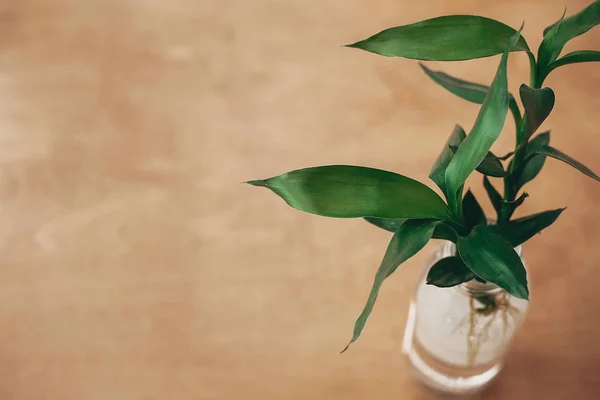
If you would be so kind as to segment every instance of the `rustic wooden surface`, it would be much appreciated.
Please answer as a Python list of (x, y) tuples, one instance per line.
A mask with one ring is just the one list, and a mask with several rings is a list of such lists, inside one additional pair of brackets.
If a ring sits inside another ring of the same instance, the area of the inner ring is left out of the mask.
[[(309, 165), (352, 163), (395, 170), (426, 182), (430, 166), (456, 121), (470, 129), (478, 107), (456, 99), (425, 78), (414, 61), (383, 58), (340, 46), (384, 28), (447, 13), (478, 13), (518, 26), (526, 19), (525, 35), (533, 47), (539, 43), (541, 29), (561, 15), (566, 0), (512, 1), (302, 0), (87, 0), (6, 0), (0, 3), (0, 399), (104, 400), (159, 399), (431, 399), (411, 379), (399, 349), (409, 297), (432, 244), (387, 281), (363, 337), (344, 355), (337, 354), (350, 337), (352, 325), (361, 309), (389, 235), (359, 221), (324, 219), (296, 212), (266, 191), (239, 183)], [(533, 295), (530, 313), (512, 348), (502, 378), (482, 399), (596, 399), (600, 397), (600, 323), (600, 262), (600, 185), (560, 163), (550, 160), (540, 178), (529, 186), (523, 213), (570, 206), (556, 224), (525, 246)], [(600, 166), (598, 95), (600, 69), (590, 63), (555, 71), (547, 82), (557, 91), (557, 108), (545, 126), (553, 128), (553, 143), (598, 171)], [(480, 82), (491, 82), (497, 58), (430, 66)], [(511, 90), (527, 78), (527, 58), (521, 53), (510, 58)], [(600, 49), (600, 30), (574, 42), (581, 48)], [(512, 146), (513, 129), (511, 123), (495, 148), (502, 152)], [(588, 1), (568, 1), (569, 12), (581, 9)], [(481, 196), (479, 179), (471, 183)]]

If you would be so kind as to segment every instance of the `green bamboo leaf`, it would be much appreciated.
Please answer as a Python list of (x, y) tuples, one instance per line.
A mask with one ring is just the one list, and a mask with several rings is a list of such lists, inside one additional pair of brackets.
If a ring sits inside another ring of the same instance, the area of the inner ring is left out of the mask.
[[(485, 157), (477, 167), (475, 170), (483, 174), (494, 177), (504, 177), (509, 174), (504, 170), (502, 163), (499, 158), (490, 151), (485, 156)], [(450, 146), (450, 148), (455, 154), (458, 149), (458, 146)]]
[(487, 177), (488, 176), (484, 176), (483, 184), (487, 194), (497, 214), (500, 215), (502, 207), (502, 202), (503, 198), (502, 197), (491, 183)]
[[(516, 30), (500, 22), (485, 17), (468, 15), (451, 15), (430, 19), (407, 25), (386, 29), (370, 37), (348, 46), (391, 57), (402, 57), (411, 59), (437, 61), (456, 61), (487, 57), (503, 53), (508, 46)], [(523, 36), (518, 35), (511, 47), (511, 51), (530, 51)]]
[(541, 66), (546, 66), (556, 60), (566, 43), (572, 39), (588, 31), (600, 23), (600, 1), (597, 0), (578, 13), (566, 18), (562, 17), (558, 22), (548, 27), (544, 31), (544, 39), (540, 45), (538, 58)]
[(408, 220), (402, 224), (393, 236), (389, 244), (383, 259), (375, 276), (374, 282), (366, 304), (361, 314), (355, 323), (352, 338), (346, 347), (342, 352), (346, 351), (351, 344), (358, 339), (371, 312), (383, 282), (388, 277), (396, 270), (398, 266), (410, 258), (423, 248), (431, 238), (435, 228), (439, 221), (423, 220)]
[[(407, 219), (391, 219), (377, 218), (365, 217), (364, 219), (368, 222), (380, 228), (390, 232), (395, 233), (399, 228)], [(451, 241), (455, 243), (457, 238), (457, 234), (454, 228), (451, 223), (442, 221), (436, 226), (432, 238)]]
[(447, 167), (454, 155), (451, 149), (451, 146), (457, 146), (465, 139), (466, 135), (462, 127), (455, 125), (454, 129), (447, 141), (429, 173), (429, 177), (441, 190), (448, 199), (445, 176)]
[(521, 139), (520, 144), (520, 148), (526, 145), (528, 140), (550, 114), (555, 104), (555, 94), (551, 88), (535, 89), (531, 88), (524, 84), (520, 85), (520, 95), (525, 111), (525, 123), (526, 125), (524, 135)]
[(464, 262), (472, 272), (480, 278), (495, 284), (504, 289), (513, 296), (527, 300), (529, 296), (527, 284), (526, 270), (519, 256), (509, 242), (501, 236), (496, 234), (489, 226), (476, 226), (467, 237), (459, 237), (457, 243), (458, 253)]
[(550, 71), (555, 69), (561, 66), (577, 63), (594, 62), (600, 62), (600, 51), (584, 50), (582, 51), (575, 51), (567, 54), (551, 64), (548, 68)]
[(600, 177), (587, 167), (578, 161), (574, 159), (566, 154), (552, 147), (548, 146), (543, 146), (532, 151), (535, 153), (548, 156), (557, 159), (566, 163), (570, 165), (586, 175), (596, 180), (596, 181), (600, 181)]
[(500, 223), (489, 227), (496, 234), (501, 236), (510, 243), (511, 247), (516, 247), (524, 243), (547, 227), (554, 223), (559, 216), (564, 210), (564, 208), (561, 209), (551, 210), (531, 215), (510, 221)]
[[(484, 85), (467, 81), (453, 77), (441, 71), (433, 71), (431, 70), (421, 63), (419, 63), (424, 72), (435, 82), (450, 92), (463, 99), (476, 104), (483, 104), (488, 91), (489, 91), (489, 86)], [(520, 125), (522, 117), (519, 108), (513, 95), (509, 93), (509, 108), (513, 114), (517, 127)]]
[(488, 152), (483, 160), (476, 169), (479, 172), (485, 175), (496, 177), (504, 177), (508, 175), (508, 174), (504, 169), (500, 159), (491, 152)]
[(292, 207), (302, 211), (323, 216), (343, 218), (365, 217), (363, 216), (386, 218), (416, 218), (451, 219), (445, 203), (433, 190), (419, 182), (398, 174), (377, 169), (355, 166), (335, 165), (331, 166), (314, 167), (291, 171), (279, 176), (263, 180), (248, 181), (250, 185), (267, 187), (282, 198)]
[(468, 230), (470, 230), (477, 225), (486, 225), (487, 221), (483, 210), (475, 197), (472, 192), (468, 190), (463, 199), (463, 212), (466, 226)]
[(521, 170), (516, 172), (515, 187), (517, 192), (521, 188), (528, 182), (534, 179), (540, 172), (544, 164), (546, 157), (545, 155), (538, 154), (534, 154), (533, 150), (537, 148), (541, 148), (549, 144), (550, 136), (550, 131), (539, 134), (530, 141), (528, 143), (526, 147), (526, 152), (528, 155), (525, 159)]
[[(520, 37), (520, 30), (513, 37), (503, 55), (495, 77), (470, 133), (460, 145), (457, 152), (448, 165), (446, 172), (446, 186), (449, 193), (457, 193), (468, 177), (483, 160), (500, 134), (504, 125), (508, 108), (508, 92), (507, 61), (509, 52)], [(450, 195), (448, 199), (451, 210), (456, 210), (458, 205), (454, 203), (459, 200)]]
[(460, 257), (456, 256), (452, 256), (441, 259), (430, 268), (426, 280), (427, 284), (443, 288), (455, 286), (475, 279), (475, 275), (473, 273), (464, 263)]
[(545, 30), (544, 36), (538, 50), (538, 59), (537, 63), (538, 75), (544, 75), (549, 64), (556, 60), (562, 48), (556, 41), (556, 39), (560, 26), (563, 22), (566, 11), (566, 9), (562, 16), (547, 32)]

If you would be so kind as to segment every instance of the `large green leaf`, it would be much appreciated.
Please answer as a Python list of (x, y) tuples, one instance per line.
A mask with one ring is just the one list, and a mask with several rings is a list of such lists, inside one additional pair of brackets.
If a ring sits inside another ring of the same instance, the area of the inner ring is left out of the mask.
[(323, 216), (343, 218), (364, 217), (364, 216), (386, 218), (419, 218), (450, 219), (446, 204), (433, 190), (419, 182), (398, 174), (377, 169), (355, 166), (334, 165), (332, 166), (314, 167), (291, 171), (279, 176), (263, 180), (255, 180), (247, 183), (257, 186), (267, 187), (281, 197), (291, 206), (299, 210)]
[(552, 147), (548, 146), (544, 146), (534, 149), (532, 152), (536, 154), (545, 155), (557, 159), (566, 163), (570, 165), (586, 175), (596, 180), (596, 181), (600, 181), (600, 177), (596, 174), (590, 169), (578, 161), (574, 159), (566, 154)]
[(472, 192), (468, 190), (463, 199), (463, 212), (466, 226), (469, 231), (471, 229), (477, 225), (485, 225), (487, 222), (484, 212)]
[(501, 236), (496, 234), (489, 226), (476, 226), (467, 237), (458, 237), (457, 246), (459, 255), (471, 271), (480, 278), (495, 284), (504, 289), (513, 296), (527, 300), (529, 295), (527, 284), (526, 270), (519, 256), (509, 242)]
[(441, 259), (430, 268), (425, 283), (439, 287), (451, 287), (475, 279), (475, 276), (471, 270), (466, 266), (461, 258), (457, 256), (452, 256)]
[(510, 243), (511, 247), (516, 247), (524, 243), (541, 231), (552, 224), (564, 210), (564, 209), (549, 210), (510, 221), (503, 222), (489, 227), (496, 234), (501, 236)]
[[(441, 221), (436, 227), (433, 234), (432, 238), (451, 241), (455, 243), (457, 238), (457, 234), (454, 227), (452, 226), (450, 222)], [(380, 228), (390, 232), (395, 233), (400, 227), (407, 219), (390, 219), (366, 217), (364, 219), (368, 222)]]
[[(430, 19), (407, 25), (386, 29), (370, 37), (348, 46), (391, 57), (401, 57), (420, 60), (443, 61), (456, 61), (486, 57), (504, 53), (516, 31), (512, 28), (500, 22), (485, 17), (468, 15), (451, 15)], [(529, 51), (526, 41), (519, 34), (511, 47), (511, 51)]]
[(410, 258), (423, 248), (431, 238), (438, 221), (424, 220), (408, 220), (402, 224), (393, 236), (389, 244), (383, 259), (375, 276), (374, 282), (366, 304), (361, 314), (355, 323), (352, 338), (346, 347), (342, 352), (344, 352), (352, 343), (358, 339), (371, 312), (383, 282), (388, 277), (396, 270), (398, 266)]
[(457, 146), (465, 139), (466, 135), (462, 127), (458, 125), (455, 125), (454, 129), (444, 146), (442, 150), (431, 169), (429, 177), (442, 191), (448, 199), (448, 193), (447, 193), (445, 176), (447, 167), (454, 155), (454, 153), (451, 148), (453, 146)]
[(495, 188), (486, 176), (484, 176), (483, 184), (487, 194), (498, 216), (500, 215), (502, 207), (502, 201), (503, 199), (499, 192)]
[(520, 85), (520, 95), (525, 111), (525, 131), (523, 136), (520, 140), (520, 147), (525, 146), (528, 140), (550, 114), (555, 104), (555, 94), (551, 88), (535, 89), (531, 88), (524, 84)]
[(600, 23), (600, 1), (597, 0), (578, 13), (566, 18), (562, 18), (558, 21), (544, 30), (545, 39), (550, 34), (552, 30), (556, 31), (552, 39), (544, 49), (544, 52), (548, 52), (550, 56), (551, 62), (557, 58), (564, 46), (568, 41), (588, 31)]
[[(456, 153), (448, 165), (446, 172), (446, 186), (449, 193), (456, 193), (470, 175), (483, 160), (500, 134), (504, 125), (508, 108), (508, 91), (507, 64), (508, 54), (520, 37), (520, 31), (514, 35), (504, 53), (492, 84), (470, 133), (460, 145)], [(453, 203), (459, 199), (449, 195), (448, 202), (453, 211), (459, 207)]]
[[(463, 99), (476, 104), (482, 104), (484, 101), (490, 86), (484, 85), (467, 81), (453, 77), (441, 71), (432, 71), (420, 62), (420, 65), (424, 72), (435, 82), (450, 92)], [(516, 125), (519, 126), (522, 117), (515, 99), (513, 95), (509, 93), (509, 108), (514, 116)]]
[(515, 173), (515, 187), (517, 192), (521, 188), (528, 182), (534, 179), (540, 172), (545, 162), (546, 156), (541, 154), (534, 154), (533, 150), (537, 148), (541, 148), (549, 144), (550, 136), (550, 131), (538, 135), (529, 142), (526, 147), (526, 152), (531, 156), (526, 157), (521, 170)]

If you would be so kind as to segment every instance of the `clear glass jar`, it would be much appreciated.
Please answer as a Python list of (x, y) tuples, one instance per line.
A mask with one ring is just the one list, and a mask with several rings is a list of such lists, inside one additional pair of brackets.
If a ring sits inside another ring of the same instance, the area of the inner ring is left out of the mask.
[[(448, 242), (436, 253), (426, 267), (417, 287), (415, 295), (411, 303), (403, 343), (403, 351), (407, 356), (418, 379), (428, 387), (440, 392), (455, 394), (466, 394), (480, 391), (495, 378), (501, 369), (504, 354), (514, 334), (520, 325), (528, 307), (528, 302), (510, 295), (502, 289), (490, 283), (483, 284), (475, 280), (450, 288), (440, 288), (426, 284), (426, 277), (429, 270), (438, 260), (456, 254), (455, 244)], [(522, 246), (515, 249), (522, 259)]]

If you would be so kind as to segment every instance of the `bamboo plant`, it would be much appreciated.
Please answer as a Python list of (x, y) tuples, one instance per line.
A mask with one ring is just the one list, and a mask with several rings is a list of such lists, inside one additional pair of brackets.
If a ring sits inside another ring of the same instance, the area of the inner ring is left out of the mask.
[[(353, 334), (348, 346), (359, 337), (371, 312), (383, 282), (404, 262), (421, 250), (432, 238), (455, 242), (457, 255), (440, 259), (429, 271), (426, 283), (440, 287), (451, 287), (474, 279), (495, 284), (515, 297), (529, 299), (526, 270), (515, 248), (554, 222), (564, 209), (549, 210), (515, 219), (513, 214), (529, 195), (521, 189), (539, 174), (547, 157), (562, 161), (599, 182), (600, 177), (581, 163), (550, 145), (550, 132), (536, 133), (554, 107), (555, 95), (552, 89), (544, 86), (545, 79), (554, 70), (569, 64), (600, 61), (600, 51), (587, 50), (575, 51), (559, 57), (565, 44), (600, 23), (600, 0), (596, 0), (581, 12), (559, 20), (545, 29), (536, 56), (520, 32), (494, 19), (471, 15), (448, 15), (388, 29), (348, 46), (384, 56), (427, 61), (459, 61), (501, 55), (496, 74), (489, 86), (462, 80), (420, 64), (422, 69), (433, 81), (460, 98), (482, 106), (468, 135), (458, 124), (453, 130), (430, 171), (429, 178), (440, 188), (445, 200), (424, 184), (400, 174), (362, 166), (332, 165), (295, 170), (268, 179), (252, 180), (249, 184), (270, 189), (292, 207), (308, 213), (337, 218), (361, 218), (393, 234), (375, 277), (366, 305), (355, 323)], [(530, 67), (529, 83), (521, 85), (519, 91), (522, 109), (508, 89), (507, 60), (512, 52), (523, 52), (528, 56)], [(495, 222), (490, 224), (471, 190), (464, 191), (465, 181), (475, 171), (483, 175), (483, 185), (496, 213)], [(516, 134), (514, 150), (498, 157), (489, 150), (502, 132), (509, 110), (514, 119)], [(496, 190), (491, 180), (502, 180), (503, 195)]]

